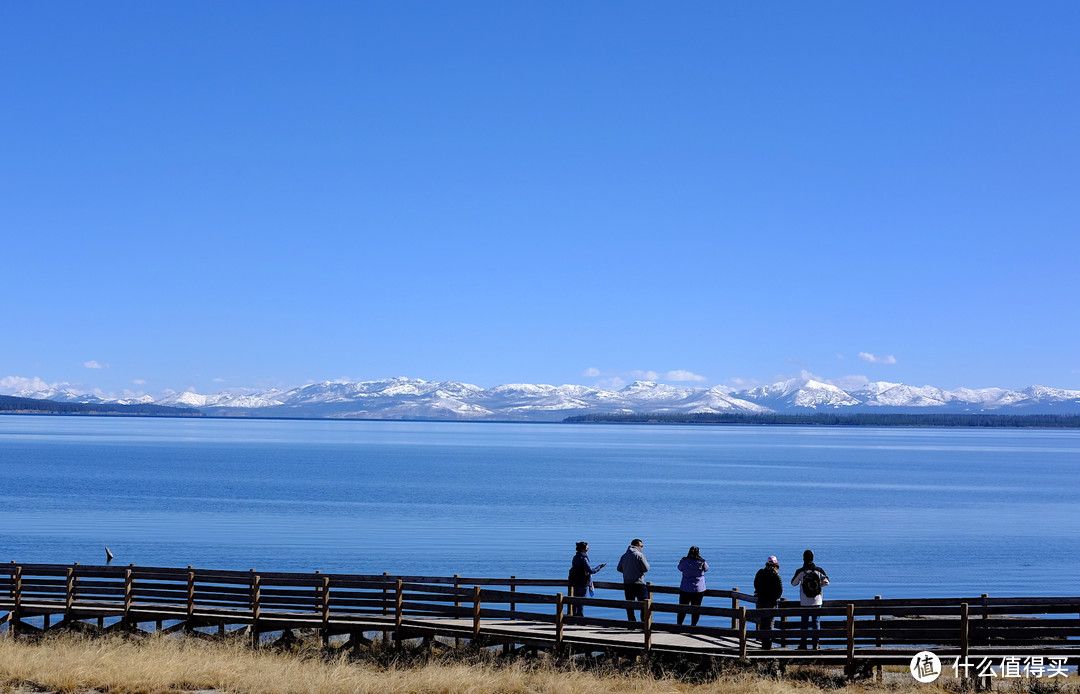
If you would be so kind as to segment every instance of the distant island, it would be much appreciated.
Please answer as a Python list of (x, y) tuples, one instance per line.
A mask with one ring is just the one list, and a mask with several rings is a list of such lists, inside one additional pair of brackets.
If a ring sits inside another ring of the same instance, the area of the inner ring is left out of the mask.
[(569, 417), (562, 421), (570, 423), (701, 424), (857, 426), (884, 427), (964, 427), (987, 428), (1080, 428), (1080, 415), (1040, 415), (952, 414), (853, 413), (849, 414), (817, 413), (813, 414), (777, 414), (657, 413), (653, 414), (588, 414)]

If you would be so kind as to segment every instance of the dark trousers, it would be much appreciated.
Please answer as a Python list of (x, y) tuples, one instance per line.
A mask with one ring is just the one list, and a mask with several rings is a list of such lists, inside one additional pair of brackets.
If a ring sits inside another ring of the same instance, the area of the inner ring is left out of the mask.
[[(679, 605), (701, 606), (704, 592), (689, 592), (679, 591)], [(698, 622), (700, 615), (694, 613), (691, 617), (691, 626), (696, 626)], [(682, 626), (686, 614), (680, 612), (677, 616), (677, 623)]]
[[(626, 601), (644, 601), (647, 596), (647, 590), (645, 584), (631, 583), (624, 583), (624, 596)], [(637, 621), (635, 617), (635, 610), (630, 607), (626, 608), (628, 621)]]
[[(758, 631), (772, 631), (775, 627), (775, 617), (761, 617), (757, 622), (757, 627)], [(771, 634), (759, 634), (758, 638), (761, 644), (762, 650), (770, 650), (772, 646), (772, 638)], [(757, 609), (775, 609), (778, 604), (765, 601), (760, 601), (757, 605)]]
[[(572, 597), (588, 597), (588, 585), (581, 585), (577, 586), (571, 585), (568, 588), (568, 595)], [(584, 616), (583, 610), (583, 606), (571, 604), (570, 607), (570, 616)]]
[[(757, 627), (759, 631), (773, 631), (775, 624), (775, 617), (763, 617), (758, 620)], [(770, 650), (772, 646), (772, 640), (771, 635), (765, 634), (759, 634), (759, 639), (763, 650)]]
[[(819, 615), (803, 615), (801, 619), (801, 628), (804, 630), (808, 629), (818, 631), (820, 630)], [(813, 649), (819, 648), (819, 638), (815, 635), (812, 640)], [(806, 644), (807, 640), (805, 636), (800, 641), (799, 649), (806, 648)]]

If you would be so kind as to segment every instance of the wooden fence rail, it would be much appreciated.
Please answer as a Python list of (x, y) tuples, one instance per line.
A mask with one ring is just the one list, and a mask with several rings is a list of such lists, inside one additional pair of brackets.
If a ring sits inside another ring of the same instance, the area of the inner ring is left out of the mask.
[[(446, 637), (484, 643), (587, 651), (674, 652), (748, 658), (775, 657), (852, 661), (904, 662), (919, 650), (934, 650), (940, 657), (1005, 654), (1080, 655), (1080, 597), (979, 597), (826, 601), (820, 608), (803, 608), (788, 602), (777, 608), (757, 609), (754, 596), (736, 590), (707, 590), (705, 604), (697, 607), (676, 604), (677, 588), (650, 585), (650, 597), (643, 602), (565, 595), (565, 581), (546, 579), (482, 578), (233, 571), (160, 567), (21, 564), (0, 565), (0, 621), (12, 636), (66, 628), (134, 630), (151, 621), (159, 631), (242, 631), (258, 643), (261, 635), (298, 629), (316, 629), (327, 644), (333, 636), (345, 636), (354, 647), (370, 641), (363, 634), (375, 632), (394, 639)], [(622, 584), (597, 582), (597, 591), (622, 591)], [(804, 628), (802, 617), (818, 616), (820, 629)], [(700, 625), (676, 624), (679, 616), (698, 616)], [(630, 608), (640, 613), (641, 621), (628, 621), (623, 614)], [(757, 628), (769, 616), (776, 620), (772, 631)], [(794, 648), (803, 642), (820, 646), (815, 650)], [(761, 639), (769, 638), (775, 647), (766, 651)]]

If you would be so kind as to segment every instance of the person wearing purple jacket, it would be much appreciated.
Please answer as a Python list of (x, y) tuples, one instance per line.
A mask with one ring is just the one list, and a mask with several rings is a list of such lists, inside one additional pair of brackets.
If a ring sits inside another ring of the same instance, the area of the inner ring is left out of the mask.
[[(700, 606), (706, 589), (704, 573), (709, 569), (707, 562), (701, 557), (699, 546), (690, 546), (687, 555), (678, 563), (678, 569), (682, 574), (679, 597), (680, 605)], [(686, 614), (680, 612), (677, 616), (677, 623), (682, 626)], [(691, 626), (697, 626), (699, 614), (692, 614), (691, 619)]]

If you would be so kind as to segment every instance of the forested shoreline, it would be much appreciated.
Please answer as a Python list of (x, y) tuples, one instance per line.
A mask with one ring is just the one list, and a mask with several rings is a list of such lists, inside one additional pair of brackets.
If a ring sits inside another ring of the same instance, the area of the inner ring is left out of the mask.
[(573, 416), (562, 420), (567, 423), (702, 424), (853, 426), (886, 427), (958, 427), (993, 428), (1080, 428), (1080, 415), (1057, 415), (1045, 414), (1019, 415), (930, 413), (924, 414), (894, 413), (851, 413), (847, 414), (821, 413), (808, 414), (702, 413), (689, 414), (684, 413), (608, 414), (597, 413)]
[(59, 402), (51, 400), (0, 395), (0, 413), (15, 414), (54, 414), (73, 415), (77, 414), (90, 415), (101, 414), (184, 417), (203, 416), (199, 410), (149, 404), (124, 405), (120, 404), (92, 404), (68, 402)]

